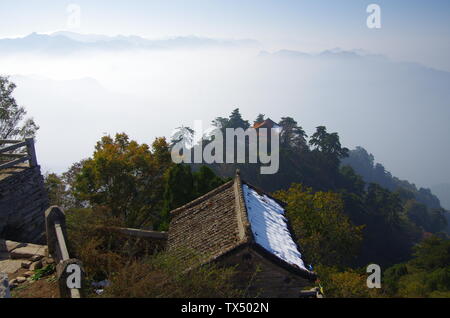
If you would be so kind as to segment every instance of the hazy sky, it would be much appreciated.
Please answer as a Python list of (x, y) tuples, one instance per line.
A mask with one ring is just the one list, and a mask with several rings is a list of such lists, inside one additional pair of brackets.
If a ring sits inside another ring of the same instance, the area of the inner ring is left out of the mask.
[[(81, 9), (81, 26), (71, 31), (112, 35), (121, 34), (134, 34), (152, 38), (183, 35), (193, 35), (224, 38), (251, 38), (259, 41), (268, 49), (294, 49), (306, 51), (317, 51), (337, 47), (348, 49), (364, 49), (376, 53), (384, 54), (395, 59), (419, 62), (426, 65), (450, 71), (450, 1), (446, 0), (423, 1), (419, 0), (346, 1), (324, 0), (305, 1), (297, 0), (215, 0), (130, 0), (126, 1), (108, 0), (93, 0), (67, 1), (45, 0), (36, 1), (20, 0), (8, 1), (0, 0), (0, 37), (24, 35), (34, 32), (49, 32), (66, 29), (68, 16), (66, 10), (69, 4), (77, 4)], [(370, 3), (380, 4), (382, 17), (382, 29), (367, 29), (366, 22), (367, 16), (366, 9)]]
[[(193, 124), (198, 118), (208, 124), (215, 116), (226, 116), (237, 106), (249, 121), (261, 112), (277, 120), (284, 116), (292, 116), (311, 134), (317, 125), (325, 125), (332, 131), (338, 131), (345, 146), (364, 146), (395, 175), (424, 186), (450, 182), (450, 124), (450, 1), (446, 0), (330, 1), (207, 0), (51, 1), (0, 0), (0, 38), (25, 36), (34, 32), (49, 33), (63, 30), (86, 34), (121, 35), (137, 35), (152, 39), (192, 35), (217, 39), (253, 39), (260, 43), (259, 47), (196, 47), (154, 50), (117, 50), (70, 52), (42, 54), (27, 48), (41, 41), (39, 36), (13, 41), (1, 40), (0, 53), (0, 75), (10, 75), (17, 84), (16, 97), (41, 126), (37, 139), (38, 158), (44, 170), (62, 172), (74, 162), (91, 155), (96, 141), (105, 133), (127, 132), (134, 140), (149, 143), (157, 136), (168, 136), (174, 127)], [(324, 56), (297, 58), (266, 54), (266, 58), (261, 56), (260, 51), (294, 50), (314, 53), (334, 48), (364, 51), (389, 57), (384, 59), (368, 56), (349, 60)], [(366, 8), (372, 2), (381, 6), (381, 29), (368, 29), (366, 22), (368, 15)], [(71, 27), (68, 9), (72, 3), (80, 7), (81, 12), (80, 27)], [(8, 52), (8, 43), (26, 49), (20, 54)], [(55, 157), (55, 145), (60, 145)]]

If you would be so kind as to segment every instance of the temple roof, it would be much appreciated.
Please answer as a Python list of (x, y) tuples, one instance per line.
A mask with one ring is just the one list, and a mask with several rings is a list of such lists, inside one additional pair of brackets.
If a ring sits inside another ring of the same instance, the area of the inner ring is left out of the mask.
[(276, 128), (280, 128), (280, 126), (269, 118), (268, 118), (262, 122), (254, 124), (253, 127), (254, 128), (258, 129), (259, 128), (269, 128), (267, 129)]
[(172, 219), (170, 224), (168, 236), (168, 249), (178, 253), (180, 259), (186, 259), (193, 256), (186, 250), (192, 250), (198, 253), (201, 258), (202, 263), (208, 263), (243, 247), (248, 246), (273, 263), (307, 279), (315, 279), (316, 275), (305, 267), (300, 250), (294, 240), (288, 221), (285, 216), (284, 203), (240, 179), (239, 172), (235, 178), (201, 197), (171, 212)]

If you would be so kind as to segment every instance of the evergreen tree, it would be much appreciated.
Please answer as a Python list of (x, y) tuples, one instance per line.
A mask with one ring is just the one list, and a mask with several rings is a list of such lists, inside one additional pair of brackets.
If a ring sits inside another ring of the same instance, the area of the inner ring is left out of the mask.
[(265, 115), (260, 113), (256, 118), (254, 122), (254, 125), (260, 123), (262, 123), (265, 119)]
[(280, 135), (280, 145), (289, 148), (295, 148), (300, 150), (304, 150), (307, 148), (306, 141), (307, 136), (305, 132), (297, 123), (292, 117), (283, 117), (279, 123), (282, 128)]
[(203, 195), (221, 185), (224, 181), (220, 177), (216, 176), (212, 169), (204, 165), (200, 167), (199, 171), (194, 173), (194, 183), (196, 195), (197, 197)]
[(243, 119), (238, 107), (237, 109), (234, 109), (229, 117), (229, 118), (226, 129), (227, 128), (242, 128), (245, 130), (250, 127), (250, 125), (248, 121)]
[(160, 220), (157, 226), (158, 230), (167, 230), (170, 222), (170, 211), (179, 207), (203, 195), (224, 183), (224, 180), (216, 176), (212, 170), (205, 166), (201, 166), (198, 172), (192, 173), (191, 167), (188, 165), (179, 164), (173, 166), (167, 170), (165, 177), (164, 192), (164, 205), (161, 214)]
[(217, 117), (212, 123), (215, 127), (220, 127), (224, 132), (226, 128), (242, 128), (245, 130), (250, 127), (250, 125), (248, 121), (243, 119), (238, 107), (232, 111), (232, 112), (228, 118), (221, 117)]

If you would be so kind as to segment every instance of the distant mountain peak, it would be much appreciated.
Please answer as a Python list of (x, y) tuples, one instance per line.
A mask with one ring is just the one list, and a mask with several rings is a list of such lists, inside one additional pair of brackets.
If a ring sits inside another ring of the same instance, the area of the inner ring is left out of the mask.
[(202, 47), (252, 47), (260, 45), (257, 41), (248, 39), (241, 39), (235, 40), (207, 38), (193, 35), (185, 36), (177, 36), (164, 39), (149, 39), (135, 35), (120, 35), (112, 36), (96, 34), (89, 34), (77, 33), (69, 31), (57, 31), (49, 34), (38, 33), (34, 32), (24, 37), (9, 39), (0, 39), (0, 51), (3, 53), (12, 53), (23, 52), (27, 53), (37, 51), (49, 53), (70, 52), (74, 52), (80, 50), (124, 50), (139, 49), (143, 50), (156, 49), (191, 48)]
[(272, 53), (265, 51), (261, 51), (259, 55), (262, 57), (270, 57), (293, 58), (329, 58), (352, 59), (359, 59), (365, 57), (381, 59), (388, 59), (382, 55), (373, 54), (363, 50), (359, 49), (346, 50), (339, 48), (333, 48), (314, 53), (309, 53), (297, 50), (282, 49)]

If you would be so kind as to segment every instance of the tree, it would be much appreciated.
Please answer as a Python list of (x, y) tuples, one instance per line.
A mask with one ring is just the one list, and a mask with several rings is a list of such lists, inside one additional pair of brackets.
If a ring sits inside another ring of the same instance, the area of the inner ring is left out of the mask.
[(408, 274), (408, 268), (406, 264), (400, 263), (401, 264), (396, 264), (390, 267), (386, 270), (384, 271), (383, 276), (383, 281), (385, 285), (383, 289), (388, 293), (392, 295), (394, 295), (397, 291), (398, 287), (398, 283), (401, 278), (402, 277)]
[(215, 174), (209, 167), (202, 165), (198, 171), (194, 173), (194, 185), (197, 198), (198, 197), (216, 188), (224, 183), (223, 179), (215, 175)]
[(54, 173), (47, 173), (44, 177), (44, 181), (45, 187), (49, 197), (50, 205), (56, 205), (62, 207), (65, 211), (67, 207), (66, 205), (65, 198), (67, 194), (66, 186), (64, 182), (61, 177)]
[(17, 86), (14, 83), (10, 82), (8, 78), (0, 76), (0, 139), (21, 139), (34, 137), (39, 127), (37, 126), (32, 118), (24, 118), (27, 113), (24, 107), (19, 106), (13, 96), (13, 92)]
[(169, 155), (164, 153), (169, 148), (164, 139), (156, 139), (151, 152), (147, 144), (139, 144), (135, 141), (130, 141), (128, 135), (124, 134), (116, 134), (114, 139), (109, 136), (105, 136), (97, 143), (93, 157), (86, 160), (75, 180), (74, 191), (77, 198), (81, 200), (87, 200), (92, 206), (105, 206), (109, 207), (113, 215), (122, 217), (129, 226), (136, 227), (153, 224), (158, 217), (162, 206), (163, 186), (163, 173), (171, 164)]
[(89, 205), (87, 201), (81, 200), (75, 196), (73, 191), (75, 182), (77, 177), (81, 172), (85, 159), (75, 163), (65, 172), (60, 175), (53, 173), (47, 173), (44, 177), (44, 181), (51, 205), (57, 205), (64, 209), (63, 210), (67, 211), (71, 209), (76, 209), (87, 208)]
[(242, 128), (245, 130), (250, 127), (250, 125), (248, 121), (243, 119), (238, 107), (235, 109), (234, 109), (229, 117), (228, 124), (226, 128)]
[(431, 236), (420, 243), (414, 248), (415, 252), (414, 253), (415, 258), (411, 260), (411, 264), (418, 268), (422, 270), (429, 271), (440, 268), (444, 268), (449, 266), (450, 262), (450, 240), (446, 240), (435, 236)]
[(386, 285), (386, 290), (391, 296), (402, 297), (433, 297), (446, 298), (450, 297), (450, 241), (434, 236), (430, 236), (415, 246), (414, 258), (403, 264), (398, 264), (393, 266), (386, 270), (383, 277)]
[(225, 129), (228, 124), (228, 118), (220, 117), (216, 117), (212, 122), (212, 124), (213, 126), (221, 129)]
[(167, 230), (170, 222), (170, 211), (187, 203), (194, 198), (194, 181), (190, 165), (177, 164), (167, 170), (164, 180), (164, 199), (163, 208), (160, 219), (157, 226), (159, 230)]
[(356, 257), (362, 238), (362, 226), (354, 226), (343, 212), (344, 206), (339, 194), (331, 192), (318, 192), (314, 193), (311, 188), (305, 188), (300, 184), (293, 184), (289, 190), (285, 191), (280, 191), (275, 194), (277, 198), (287, 203), (286, 211), (296, 237), (301, 248), (304, 252), (307, 259), (315, 265), (320, 264), (328, 266), (343, 266), (352, 262)]
[(429, 212), (430, 218), (430, 232), (434, 233), (443, 232), (447, 228), (448, 224), (446, 216), (447, 211), (441, 208), (439, 209), (433, 209)]
[(221, 128), (223, 131), (227, 128), (242, 128), (245, 130), (250, 127), (250, 125), (248, 121), (243, 119), (241, 114), (240, 113), (239, 108), (235, 108), (232, 112), (228, 118), (221, 117), (217, 117), (212, 123), (215, 127)]
[(343, 159), (343, 164), (351, 166), (359, 175), (363, 176), (366, 182), (372, 182), (373, 180), (372, 178), (374, 166), (374, 162), (375, 158), (374, 158), (373, 154), (369, 154), (363, 147), (358, 146), (349, 152), (349, 157)]
[(364, 298), (377, 297), (378, 291), (375, 289), (369, 289), (367, 286), (367, 274), (363, 271), (359, 271), (351, 269), (347, 269), (340, 271), (335, 267), (330, 267), (319, 265), (321, 266), (316, 267), (319, 277), (324, 290), (325, 297), (330, 298)]
[(328, 133), (325, 126), (320, 126), (316, 128), (316, 132), (312, 135), (310, 140), (310, 144), (315, 147), (315, 149), (327, 154), (335, 155), (334, 156), (339, 159), (347, 157), (349, 151), (346, 147), (342, 147), (339, 139), (339, 135), (335, 132), (336, 133)]
[(400, 224), (400, 214), (403, 209), (399, 196), (395, 193), (393, 193), (388, 190), (383, 188), (375, 183), (371, 183), (368, 187), (365, 204), (370, 214), (374, 216), (380, 216), (387, 224), (393, 228)]
[(293, 118), (289, 117), (282, 117), (279, 123), (282, 128), (280, 135), (280, 145), (290, 148), (303, 150), (307, 148), (306, 141), (307, 136), (305, 132), (302, 127), (298, 126), (297, 122)]
[(168, 230), (170, 219), (170, 211), (179, 207), (189, 202), (194, 199), (203, 195), (224, 183), (223, 179), (215, 175), (211, 169), (205, 166), (200, 167), (199, 171), (193, 173), (190, 166), (181, 164), (177, 164), (168, 169), (166, 172), (164, 180), (164, 205), (158, 225), (158, 229), (162, 231)]
[[(368, 153), (363, 147), (356, 147), (355, 149), (350, 151), (349, 157), (341, 159), (341, 165), (350, 165), (355, 171), (355, 172), (363, 177), (365, 182), (370, 183), (376, 183), (385, 188), (391, 191), (399, 192), (400, 196), (404, 201), (414, 198), (419, 202), (426, 205), (429, 209), (439, 209), (441, 208), (439, 199), (428, 189), (419, 188), (405, 180), (401, 180), (393, 176), (382, 164), (376, 163), (373, 155)], [(410, 197), (412, 193), (412, 198)]]
[(367, 225), (364, 232), (364, 240), (362, 252), (360, 257), (362, 262), (377, 262), (378, 265), (388, 266), (405, 261), (411, 257), (412, 247), (420, 238), (422, 234), (419, 228), (410, 221), (404, 211), (403, 205), (399, 195), (381, 187), (377, 184), (372, 183), (368, 185), (367, 193), (363, 196), (363, 211), (360, 215), (362, 223)]
[(265, 120), (265, 115), (261, 113), (259, 113), (254, 122), (254, 125), (262, 122)]
[(64, 201), (66, 205), (66, 209), (77, 208), (75, 209), (85, 208), (89, 205), (87, 201), (81, 199), (75, 195), (75, 185), (77, 177), (80, 174), (86, 160), (84, 159), (72, 164), (70, 168), (62, 174), (61, 178), (66, 187), (66, 191)]
[(425, 229), (429, 228), (428, 212), (426, 206), (415, 201), (410, 201), (405, 207), (407, 215), (408, 215), (409, 219), (417, 225), (422, 227)]
[(360, 196), (364, 195), (365, 191), (365, 183), (362, 177), (354, 172), (354, 170), (349, 166), (344, 166), (340, 168), (340, 173), (341, 179), (340, 186), (349, 192), (357, 195)]
[(341, 146), (339, 135), (336, 133), (328, 133), (325, 126), (320, 126), (316, 128), (316, 132), (311, 137), (309, 143), (313, 148), (311, 152), (312, 159), (314, 162), (314, 166), (319, 168), (317, 172), (321, 180), (324, 180), (320, 183), (328, 185), (327, 188), (335, 190), (338, 185), (340, 176), (339, 169), (342, 159), (348, 156), (348, 149)]
[(194, 130), (189, 127), (182, 126), (177, 128), (176, 128), (174, 132), (171, 137), (170, 144), (170, 148), (179, 142), (183, 141), (185, 143), (184, 146), (192, 146), (193, 142)]

